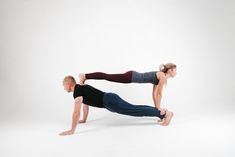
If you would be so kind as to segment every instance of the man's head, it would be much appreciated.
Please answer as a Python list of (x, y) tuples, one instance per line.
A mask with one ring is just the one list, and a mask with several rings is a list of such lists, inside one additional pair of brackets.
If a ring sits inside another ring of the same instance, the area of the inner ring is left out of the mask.
[(63, 81), (63, 85), (65, 90), (68, 92), (72, 92), (76, 84), (76, 82), (73, 76), (66, 76)]

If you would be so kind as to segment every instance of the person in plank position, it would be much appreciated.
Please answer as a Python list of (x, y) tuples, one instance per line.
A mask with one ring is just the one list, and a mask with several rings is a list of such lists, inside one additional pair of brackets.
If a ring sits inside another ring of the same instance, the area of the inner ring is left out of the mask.
[[(84, 85), (77, 84), (73, 76), (66, 76), (63, 81), (63, 85), (65, 90), (68, 92), (73, 92), (74, 102), (74, 109), (72, 117), (72, 122), (71, 129), (70, 129), (59, 134), (60, 135), (70, 135), (74, 134), (75, 131), (78, 124), (79, 123), (85, 123), (87, 119), (89, 111), (89, 106), (101, 108), (104, 108), (112, 112), (125, 115), (143, 117), (143, 116), (152, 117), (157, 117), (161, 119), (161, 123), (159, 123), (163, 126), (167, 126), (170, 122), (173, 116), (173, 112), (167, 111), (169, 110), (165, 110), (159, 111), (156, 107), (152, 107), (147, 105), (135, 105), (128, 102), (124, 100), (118, 95), (114, 93), (110, 93), (104, 92), (89, 85), (88, 84)], [(82, 103), (83, 105), (83, 117), (80, 121), (80, 114)]]
[(164, 85), (166, 85), (169, 78), (174, 78), (176, 75), (176, 64), (172, 63), (168, 63), (166, 64), (161, 64), (158, 71), (154, 70), (154, 71), (147, 72), (143, 72), (143, 73), (131, 70), (124, 73), (112, 74), (110, 74), (102, 72), (95, 72), (91, 73), (79, 74), (80, 82), (81, 85), (85, 84), (86, 79), (87, 80), (105, 80), (118, 83), (122, 83), (127, 84), (132, 83), (151, 84), (153, 85), (152, 92), (153, 103), (156, 108), (160, 110), (164, 110), (166, 109), (162, 108), (161, 102), (163, 93), (163, 89)]

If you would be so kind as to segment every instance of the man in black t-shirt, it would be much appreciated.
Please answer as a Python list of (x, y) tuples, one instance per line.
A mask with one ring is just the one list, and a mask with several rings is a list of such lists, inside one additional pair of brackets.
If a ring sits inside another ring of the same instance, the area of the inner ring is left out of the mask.
[[(76, 84), (76, 83), (75, 79), (71, 76), (66, 76), (64, 79), (63, 83), (64, 89), (68, 92), (73, 92), (73, 96), (75, 101), (74, 104), (74, 109), (71, 129), (67, 131), (60, 133), (60, 135), (70, 135), (74, 133), (78, 123), (84, 123), (86, 122), (89, 110), (89, 106), (91, 106), (101, 108), (105, 108), (110, 111), (113, 112), (126, 115), (133, 116), (142, 116), (157, 117), (161, 119), (160, 125), (167, 126), (170, 122), (173, 116), (173, 113), (169, 111), (165, 110), (160, 110), (154, 107), (149, 106), (145, 105), (134, 105), (127, 102), (114, 93), (106, 93), (95, 88), (89, 85), (82, 85)], [(81, 106), (83, 103), (83, 119), (79, 121)]]

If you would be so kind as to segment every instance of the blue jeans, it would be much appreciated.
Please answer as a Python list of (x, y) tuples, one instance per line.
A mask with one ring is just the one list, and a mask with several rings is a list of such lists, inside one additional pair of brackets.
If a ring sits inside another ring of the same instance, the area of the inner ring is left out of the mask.
[(157, 108), (145, 105), (134, 105), (127, 102), (121, 98), (116, 94), (112, 93), (105, 93), (103, 99), (103, 103), (106, 109), (107, 109), (112, 112), (115, 112), (121, 114), (132, 116), (136, 116), (140, 117), (143, 116), (154, 117), (158, 117), (161, 119), (162, 119), (166, 116), (164, 115), (160, 115), (160, 110), (157, 109)]

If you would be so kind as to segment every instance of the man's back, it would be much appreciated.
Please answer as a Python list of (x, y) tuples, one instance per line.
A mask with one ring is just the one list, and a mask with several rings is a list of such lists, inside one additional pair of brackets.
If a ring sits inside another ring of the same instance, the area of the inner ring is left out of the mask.
[(104, 108), (103, 103), (103, 97), (105, 93), (104, 92), (93, 87), (89, 85), (82, 85), (82, 86), (78, 84), (75, 85), (77, 86), (75, 86), (73, 95), (74, 99), (77, 97), (82, 96), (83, 98), (83, 103), (88, 105), (91, 106), (102, 108)]

